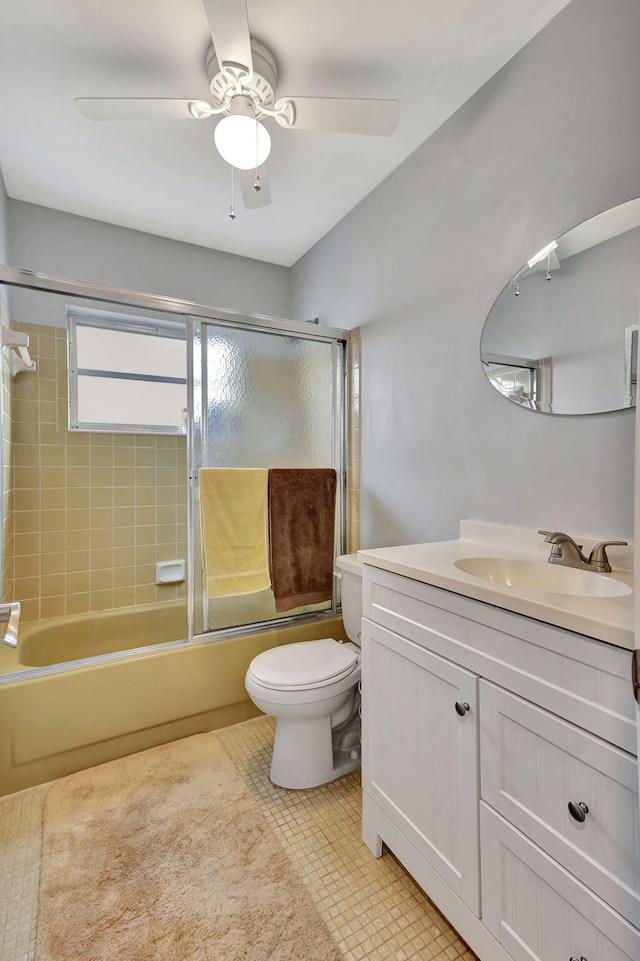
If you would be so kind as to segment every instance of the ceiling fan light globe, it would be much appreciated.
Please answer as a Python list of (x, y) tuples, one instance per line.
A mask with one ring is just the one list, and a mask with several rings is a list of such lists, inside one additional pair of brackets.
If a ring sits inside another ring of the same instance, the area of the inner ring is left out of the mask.
[(268, 130), (258, 121), (250, 117), (242, 115), (230, 115), (219, 121), (214, 132), (214, 141), (219, 153), (226, 162), (239, 169), (246, 170), (260, 166), (266, 161), (271, 149), (271, 140)]

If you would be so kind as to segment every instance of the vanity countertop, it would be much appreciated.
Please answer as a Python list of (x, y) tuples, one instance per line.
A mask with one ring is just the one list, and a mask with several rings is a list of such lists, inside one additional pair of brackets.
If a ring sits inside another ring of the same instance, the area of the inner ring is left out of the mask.
[[(507, 525), (465, 520), (460, 522), (460, 537), (454, 540), (376, 549), (359, 550), (358, 557), (363, 563), (395, 573), (578, 633), (632, 650), (635, 646), (634, 625), (634, 593), (618, 597), (600, 597), (545, 593), (501, 584), (464, 572), (455, 566), (456, 561), (473, 557), (491, 557), (546, 562), (550, 547), (535, 530)], [(633, 587), (633, 550), (631, 546), (626, 548), (610, 548), (609, 556), (613, 572), (608, 576)], [(577, 536), (587, 552), (599, 538)]]

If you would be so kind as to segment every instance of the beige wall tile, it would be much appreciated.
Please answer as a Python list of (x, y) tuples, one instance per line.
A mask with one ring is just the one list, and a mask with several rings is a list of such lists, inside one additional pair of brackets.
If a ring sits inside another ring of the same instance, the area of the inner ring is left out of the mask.
[(113, 595), (114, 599), (114, 608), (119, 608), (133, 606), (135, 605), (135, 587), (131, 587), (118, 588), (114, 589)]
[(100, 591), (91, 592), (90, 597), (90, 607), (91, 611), (99, 611), (113, 609), (114, 594), (113, 590), (102, 590)]
[(91, 593), (97, 592), (101, 592), (108, 589), (113, 590), (114, 574), (113, 568), (108, 569), (98, 570), (92, 570), (90, 576), (90, 583)]
[(40, 491), (41, 499), (41, 506), (43, 510), (61, 510), (65, 508), (67, 503), (66, 492), (64, 489), (57, 488), (55, 489), (45, 489)]
[(91, 489), (88, 487), (84, 488), (71, 488), (66, 491), (65, 504), (69, 509), (80, 508), (86, 508), (90, 506), (90, 501)]
[[(16, 556), (14, 563), (14, 575), (16, 578), (21, 577), (40, 576), (41, 568), (41, 554), (35, 555), (24, 555)], [(46, 555), (43, 555), (42, 560), (43, 562)]]
[(114, 538), (113, 528), (105, 528), (103, 529), (92, 529), (90, 532), (90, 544), (92, 550), (97, 549), (113, 548)]
[(40, 577), (17, 577), (15, 580), (15, 599), (20, 601), (32, 598), (38, 598), (40, 595)]
[(66, 594), (72, 594), (88, 592), (90, 588), (90, 582), (91, 576), (89, 571), (80, 571), (78, 572), (66, 574)]
[(65, 594), (66, 588), (66, 575), (62, 573), (51, 574), (43, 575), (40, 580), (41, 596), (45, 597)]
[(99, 487), (90, 489), (90, 502), (92, 508), (110, 508), (114, 506), (115, 492), (113, 487)]
[(87, 446), (66, 446), (67, 466), (77, 466), (90, 467), (90, 448)]
[(73, 531), (67, 531), (66, 538), (66, 544), (67, 550), (81, 551), (88, 550), (91, 545), (91, 530), (75, 530)]
[[(135, 546), (116, 547), (114, 549), (114, 567), (131, 567), (135, 566)], [(133, 577), (131, 582), (133, 583)]]
[(87, 591), (83, 593), (72, 593), (67, 595), (66, 600), (66, 614), (68, 615), (88, 613), (90, 610), (90, 595)]
[(43, 618), (64, 616), (66, 612), (66, 597), (63, 595), (50, 597), (42, 597), (40, 603), (40, 617)]
[(140, 605), (156, 603), (158, 599), (155, 584), (148, 584), (146, 585), (136, 586), (135, 591), (135, 604)]
[(114, 551), (110, 548), (103, 549), (91, 549), (90, 562), (91, 570), (99, 570), (108, 568), (113, 569), (114, 567)]
[(112, 468), (114, 463), (114, 450), (112, 446), (98, 447), (91, 446), (91, 467), (97, 467)]
[(16, 533), (37, 532), (41, 529), (41, 513), (38, 511), (16, 511), (13, 516), (14, 530)]
[(129, 566), (115, 567), (114, 572), (114, 588), (119, 589), (125, 588), (135, 583), (135, 567), (132, 565)]
[[(12, 379), (3, 424), (8, 442), (5, 448), (5, 548), (4, 568), (21, 581), (21, 590), (36, 591), (22, 614), (25, 620), (173, 599), (179, 593), (175, 585), (155, 586), (155, 559), (185, 556), (186, 522), (186, 441), (184, 437), (67, 430), (67, 365), (66, 332), (41, 325), (15, 325), (29, 333), (38, 367), (35, 373)], [(11, 406), (10, 424), (5, 419)]]
[(40, 569), (42, 575), (56, 574), (65, 570), (66, 553), (61, 551), (52, 553), (42, 554), (40, 558)]

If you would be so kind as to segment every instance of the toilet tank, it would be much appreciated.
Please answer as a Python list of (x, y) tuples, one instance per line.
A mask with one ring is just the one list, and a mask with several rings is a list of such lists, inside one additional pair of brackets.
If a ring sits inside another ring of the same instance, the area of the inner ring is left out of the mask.
[(360, 638), (362, 610), (362, 563), (358, 561), (356, 553), (336, 557), (336, 569), (342, 574), (341, 583), (342, 615), (346, 634), (352, 642), (360, 646)]

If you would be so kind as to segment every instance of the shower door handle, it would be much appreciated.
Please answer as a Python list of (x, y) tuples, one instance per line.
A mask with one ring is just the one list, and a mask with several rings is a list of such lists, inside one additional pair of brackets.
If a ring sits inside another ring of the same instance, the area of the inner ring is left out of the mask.
[(0, 605), (0, 623), (7, 623), (6, 631), (2, 642), (7, 646), (14, 649), (17, 647), (18, 637), (18, 629), (21, 607), (19, 602), (13, 602)]

